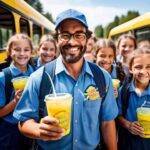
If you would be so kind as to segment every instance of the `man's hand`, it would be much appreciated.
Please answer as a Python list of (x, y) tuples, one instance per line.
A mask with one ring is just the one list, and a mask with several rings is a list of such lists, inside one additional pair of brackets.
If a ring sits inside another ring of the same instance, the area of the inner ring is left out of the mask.
[(62, 129), (59, 125), (59, 121), (55, 118), (49, 116), (45, 116), (47, 117), (42, 118), (40, 122), (39, 129), (39, 138), (45, 141), (52, 140), (57, 140), (61, 138), (62, 138), (62, 137), (64, 134), (64, 129)]

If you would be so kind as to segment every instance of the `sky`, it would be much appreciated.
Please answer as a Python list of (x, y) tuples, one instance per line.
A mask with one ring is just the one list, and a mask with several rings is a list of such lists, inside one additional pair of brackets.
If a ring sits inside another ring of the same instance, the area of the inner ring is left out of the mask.
[(43, 5), (44, 11), (52, 14), (54, 20), (55, 20), (57, 15), (61, 12), (67, 9), (71, 9), (69, 8), (75, 9), (84, 13), (87, 19), (88, 24), (90, 29), (93, 30), (97, 25), (101, 25), (105, 26), (112, 21), (113, 21), (115, 16), (118, 15), (116, 16), (126, 15), (126, 13), (130, 10), (134, 11), (138, 11), (141, 14), (143, 14), (147, 12), (150, 12), (150, 0), (40, 0), (40, 1)]

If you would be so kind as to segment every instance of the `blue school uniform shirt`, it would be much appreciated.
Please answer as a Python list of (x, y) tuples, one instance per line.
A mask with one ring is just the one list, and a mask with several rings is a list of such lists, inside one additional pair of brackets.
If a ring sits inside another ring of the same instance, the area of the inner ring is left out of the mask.
[(39, 57), (37, 60), (37, 69), (42, 66), (44, 65), (42, 63)]
[(110, 74), (112, 79), (117, 79), (117, 76), (116, 65), (113, 64), (112, 66), (112, 70)]
[[(4, 74), (4, 72), (0, 72), (0, 92), (1, 90), (0, 95), (0, 107), (6, 106), (5, 105), (6, 101), (5, 92), (5, 79), (6, 81)], [(20, 72), (22, 71), (18, 69), (20, 68), (18, 68), (12, 63), (9, 67), (12, 74), (12, 76), (17, 76), (19, 75), (24, 76), (28, 76), (34, 71), (32, 67), (29, 65), (28, 64), (28, 68), (26, 72)], [(12, 114), (14, 113), (10, 113), (9, 115), (3, 117), (4, 120), (11, 123), (16, 123), (17, 120), (14, 118)], [(13, 96), (13, 92), (11, 98), (11, 99), (15, 98)]]
[(33, 59), (35, 70), (36, 70), (42, 66), (44, 65), (41, 63), (40, 57), (36, 57)]
[[(150, 85), (140, 94), (138, 94), (135, 90), (135, 88), (134, 81), (132, 81), (130, 86), (129, 89), (130, 95), (129, 99), (129, 103), (127, 111), (125, 118), (129, 121), (134, 122), (132, 121), (137, 121), (137, 114), (136, 112), (137, 108), (142, 106), (142, 103), (143, 105), (145, 101), (150, 102)], [(122, 111), (121, 96), (121, 92), (120, 94), (121, 89), (120, 87), (118, 101), (119, 114), (122, 115)]]
[[(38, 144), (45, 150), (52, 149), (50, 150), (62, 149), (60, 150), (80, 149), (84, 149), (89, 150), (94, 149), (99, 142), (100, 138), (99, 130), (99, 126), (101, 121), (107, 121), (115, 119), (118, 114), (118, 110), (113, 91), (113, 89), (110, 75), (103, 70), (104, 75), (106, 80), (107, 89), (107, 93), (104, 101), (101, 108), (102, 99), (98, 99), (94, 100), (86, 99), (83, 94), (90, 85), (96, 85), (93, 79), (93, 75), (89, 66), (87, 62), (85, 61), (81, 72), (77, 80), (71, 77), (69, 73), (62, 62), (61, 56), (56, 60), (55, 81), (55, 88), (57, 93), (63, 93), (67, 92), (72, 94), (73, 98), (72, 109), (71, 133), (59, 140), (53, 141), (47, 141), (38, 140)], [(38, 97), (40, 84), (43, 70), (43, 66), (35, 72), (30, 76), (28, 84), (24, 91), (22, 98), (18, 104), (14, 112), (14, 117), (21, 121), (25, 121), (32, 118), (38, 121), (39, 117), (38, 111), (39, 109), (39, 101)]]

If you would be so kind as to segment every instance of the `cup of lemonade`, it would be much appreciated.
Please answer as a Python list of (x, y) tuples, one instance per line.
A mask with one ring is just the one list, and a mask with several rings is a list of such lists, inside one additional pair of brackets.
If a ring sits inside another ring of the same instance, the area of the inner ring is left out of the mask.
[(141, 107), (137, 108), (137, 115), (138, 121), (143, 128), (144, 130), (144, 136), (142, 137), (146, 138), (150, 138), (150, 108), (146, 107)]
[(23, 77), (18, 77), (14, 78), (11, 80), (13, 84), (13, 86), (15, 90), (15, 91), (20, 90), (24, 90), (24, 88), (28, 80), (28, 76), (21, 76)]
[(117, 89), (119, 88), (120, 84), (120, 80), (116, 79), (112, 79), (113, 87)]
[(112, 82), (114, 90), (114, 94), (117, 99), (118, 96), (118, 89), (120, 86), (120, 80), (116, 79), (112, 79)]
[(59, 121), (60, 127), (62, 127), (65, 131), (64, 135), (66, 135), (70, 133), (71, 116), (71, 110), (72, 98), (71, 94), (67, 93), (57, 93), (56, 95), (52, 94), (46, 95), (45, 98), (46, 105), (47, 109), (48, 115), (58, 119)]

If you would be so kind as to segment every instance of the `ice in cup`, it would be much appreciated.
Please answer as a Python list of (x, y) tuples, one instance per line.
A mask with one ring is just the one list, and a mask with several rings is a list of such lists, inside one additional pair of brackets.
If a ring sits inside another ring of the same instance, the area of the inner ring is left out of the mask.
[(20, 90), (24, 90), (24, 88), (28, 80), (28, 76), (21, 76), (23, 77), (18, 77), (14, 78), (11, 80), (13, 84), (13, 86), (15, 90), (15, 91)]
[(137, 115), (138, 121), (143, 128), (144, 130), (144, 136), (142, 137), (146, 138), (150, 138), (150, 108), (146, 107), (141, 107), (137, 108)]
[(116, 89), (118, 89), (120, 85), (120, 80), (116, 79), (112, 79), (113, 87)]
[(57, 93), (56, 97), (54, 94), (50, 94), (45, 97), (45, 99), (48, 115), (56, 118), (59, 120), (60, 127), (62, 127), (65, 131), (64, 135), (66, 135), (70, 133), (71, 116), (71, 110), (72, 98), (71, 94), (67, 93)]

